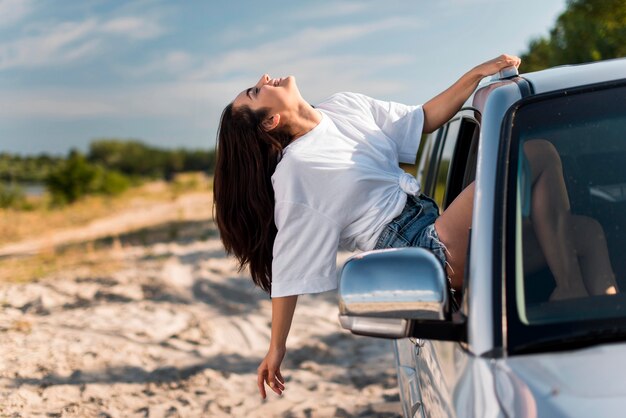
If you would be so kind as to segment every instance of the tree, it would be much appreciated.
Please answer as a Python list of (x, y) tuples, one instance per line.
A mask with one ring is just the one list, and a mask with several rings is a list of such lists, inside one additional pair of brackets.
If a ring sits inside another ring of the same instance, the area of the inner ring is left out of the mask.
[(116, 170), (130, 176), (161, 178), (169, 180), (177, 173), (188, 171), (197, 171), (212, 172), (215, 165), (215, 152), (202, 150), (188, 150), (181, 148), (170, 150), (162, 149), (148, 145), (136, 140), (99, 139), (91, 142), (87, 158), (90, 163), (100, 164), (107, 168)]
[(526, 53), (522, 54), (522, 70), (526, 72), (535, 71), (558, 65), (582, 63), (626, 56), (626, 2), (622, 0), (568, 0), (566, 11), (559, 16), (549, 36), (532, 40)]
[(134, 140), (126, 141), (121, 141), (113, 139), (103, 139), (101, 140), (93, 141), (90, 145), (88, 156), (89, 162), (101, 164), (106, 167), (117, 170), (128, 175), (135, 175), (145, 177), (161, 177), (163, 174), (166, 156), (162, 151), (148, 146), (139, 141)]

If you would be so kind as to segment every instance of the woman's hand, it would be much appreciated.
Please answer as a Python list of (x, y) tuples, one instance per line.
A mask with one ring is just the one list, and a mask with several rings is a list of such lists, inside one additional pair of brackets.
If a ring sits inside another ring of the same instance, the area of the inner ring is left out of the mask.
[(279, 369), (286, 352), (286, 348), (274, 348), (270, 347), (269, 351), (261, 363), (257, 370), (258, 377), (257, 380), (259, 390), (262, 397), (264, 400), (266, 397), (265, 383), (274, 391), (277, 395), (281, 395), (285, 388), (284, 384), (284, 380)]
[(477, 66), (473, 70), (481, 77), (485, 77), (494, 74), (498, 72), (504, 68), (512, 66), (519, 67), (521, 60), (518, 56), (503, 54), (498, 57), (485, 62)]
[(260, 394), (264, 400), (266, 396), (265, 383), (277, 394), (281, 395), (284, 388), (284, 380), (280, 371), (280, 366), (285, 355), (286, 351), (286, 342), (297, 302), (297, 295), (282, 297), (272, 297), (272, 325), (269, 349), (267, 354), (261, 363), (257, 370), (257, 382)]

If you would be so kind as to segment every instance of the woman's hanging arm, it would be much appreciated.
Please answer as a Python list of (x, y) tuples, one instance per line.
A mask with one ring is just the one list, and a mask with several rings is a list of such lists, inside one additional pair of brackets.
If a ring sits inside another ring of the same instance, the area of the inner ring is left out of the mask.
[(475, 67), (465, 74), (450, 87), (424, 104), (423, 108), (424, 114), (424, 133), (431, 133), (440, 127), (459, 111), (465, 102), (473, 92), (482, 78), (496, 73), (502, 69), (511, 66), (519, 66), (521, 61), (518, 57), (505, 54), (479, 65)]
[(279, 369), (286, 352), (286, 342), (295, 310), (298, 295), (284, 297), (276, 297), (272, 298), (272, 318), (270, 346), (266, 356), (258, 368), (257, 372), (258, 376), (258, 387), (261, 395), (264, 399), (266, 396), (265, 383), (276, 393), (280, 396), (284, 388), (284, 380)]

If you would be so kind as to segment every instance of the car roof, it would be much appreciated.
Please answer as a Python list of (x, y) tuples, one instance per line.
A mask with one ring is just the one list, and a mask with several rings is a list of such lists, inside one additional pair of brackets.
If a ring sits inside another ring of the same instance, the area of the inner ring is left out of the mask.
[(533, 88), (535, 94), (542, 93), (584, 85), (592, 84), (615, 80), (626, 79), (626, 58), (614, 59), (584, 64), (570, 65), (565, 65), (535, 72), (521, 74), (520, 76), (530, 82)]
[[(583, 64), (565, 65), (528, 73), (523, 73), (518, 76), (529, 82), (532, 87), (533, 94), (537, 94), (610, 81), (626, 80), (626, 57)], [(494, 90), (515, 83), (511, 77), (500, 79), (494, 76), (489, 79), (485, 78), (479, 85), (476, 91), (469, 97), (464, 106), (476, 109), (481, 113), (488, 97)]]

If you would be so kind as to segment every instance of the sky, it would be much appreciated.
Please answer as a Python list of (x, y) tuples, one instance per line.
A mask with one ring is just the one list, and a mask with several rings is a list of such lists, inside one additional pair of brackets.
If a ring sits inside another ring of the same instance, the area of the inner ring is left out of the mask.
[(472, 67), (502, 53), (523, 54), (532, 38), (545, 36), (567, 4), (565, 0), (510, 0), (258, 1), (184, 1), (145, 0), (127, 1), (91, 0), (54, 2), (43, 0), (0, 0), (0, 153), (65, 155), (72, 148), (86, 151), (91, 140), (101, 138), (138, 139), (161, 148), (213, 149), (221, 111), (240, 91), (255, 84), (263, 73), (275, 77), (294, 75), (303, 97), (313, 105), (338, 91), (355, 91), (380, 99), (412, 104), (422, 103), (442, 91)]

